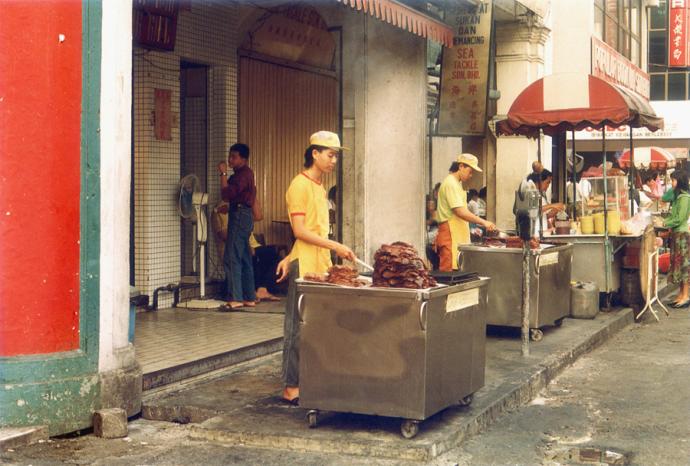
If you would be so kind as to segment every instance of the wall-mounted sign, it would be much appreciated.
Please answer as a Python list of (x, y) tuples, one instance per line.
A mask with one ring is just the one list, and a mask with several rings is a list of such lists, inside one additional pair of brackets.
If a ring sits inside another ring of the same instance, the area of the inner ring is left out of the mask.
[(604, 80), (627, 88), (635, 92), (648, 100), (650, 96), (650, 80), (649, 75), (607, 44), (593, 36), (591, 42), (591, 74)]
[[(633, 136), (635, 140), (650, 139), (681, 139), (690, 140), (690, 119), (687, 118), (687, 103), (684, 101), (655, 101), (651, 103), (657, 115), (664, 118), (664, 128), (653, 132), (646, 128), (633, 128)], [(607, 127), (606, 139), (629, 139), (629, 126), (622, 126), (618, 128)], [(601, 131), (586, 129), (576, 133), (576, 140), (600, 140), (602, 136)]]
[(440, 98), (440, 110), (438, 122), (438, 135), (454, 136), (484, 135), (486, 126), (486, 115), (491, 32), (492, 22), (492, 0), (480, 2), (476, 7), (460, 8), (453, 17), (454, 30), (453, 47), (444, 47), (442, 64)]
[(690, 18), (689, 2), (685, 0), (670, 0), (669, 5), (668, 45), (668, 67), (685, 67), (690, 66), (690, 51), (688, 46), (689, 34), (689, 27), (688, 22)]
[(242, 48), (249, 51), (329, 70), (333, 68), (333, 62), (335, 51), (335, 42), (325, 23), (313, 7), (306, 5), (291, 5), (259, 20), (256, 27), (249, 32), (242, 44)]

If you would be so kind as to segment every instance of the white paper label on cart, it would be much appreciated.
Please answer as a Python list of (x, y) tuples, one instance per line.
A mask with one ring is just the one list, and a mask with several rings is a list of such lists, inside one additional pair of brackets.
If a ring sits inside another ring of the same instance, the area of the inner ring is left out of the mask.
[(479, 304), (479, 288), (468, 290), (451, 294), (447, 296), (446, 308), (446, 312), (454, 312)]
[(553, 252), (555, 253), (543, 254), (541, 255), (539, 261), (539, 268), (550, 265), (557, 264), (558, 262), (558, 257), (559, 253), (557, 252)]

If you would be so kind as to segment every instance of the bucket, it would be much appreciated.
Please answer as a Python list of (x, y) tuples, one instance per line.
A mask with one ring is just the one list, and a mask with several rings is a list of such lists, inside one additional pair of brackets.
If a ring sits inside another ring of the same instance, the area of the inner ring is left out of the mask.
[(595, 317), (599, 310), (599, 291), (597, 285), (591, 282), (576, 282), (571, 284), (571, 316), (574, 318), (587, 319), (591, 319)]
[(623, 269), (621, 277), (621, 300), (625, 305), (630, 306), (636, 304), (641, 304), (643, 301), (640, 279), (639, 270)]
[(580, 230), (582, 234), (592, 234), (594, 230), (593, 221), (593, 220), (592, 216), (584, 216), (580, 218)]
[(602, 211), (601, 213), (597, 213), (593, 214), (594, 233), (599, 234), (603, 234), (604, 232), (604, 214)]
[(608, 230), (610, 234), (616, 235), (620, 233), (621, 227), (621, 220), (619, 211), (609, 211), (607, 214), (607, 220)]

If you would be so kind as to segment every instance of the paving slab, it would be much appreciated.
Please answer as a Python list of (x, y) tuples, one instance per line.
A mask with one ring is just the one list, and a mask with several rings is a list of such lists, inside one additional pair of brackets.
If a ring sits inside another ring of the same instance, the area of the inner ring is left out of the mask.
[(0, 428), (0, 451), (2, 451), (28, 445), (44, 440), (48, 439), (48, 426), (30, 426), (28, 427), (6, 427)]
[(600, 345), (617, 332), (633, 322), (633, 310), (619, 309), (608, 313), (601, 313), (593, 320), (565, 319), (561, 328), (545, 328), (543, 341), (530, 343), (531, 354), (527, 357), (521, 357), (519, 331), (490, 333), (487, 342), (486, 385), (475, 394), (473, 403), (469, 407), (452, 406), (421, 423), (419, 435), (411, 439), (404, 439), (400, 434), (400, 419), (342, 413), (321, 413), (318, 428), (310, 429), (305, 418), (307, 410), (281, 402), (279, 396), (282, 385), (280, 378), (280, 353), (247, 364), (213, 380), (207, 380), (177, 392), (144, 401), (142, 413), (146, 419), (191, 423), (191, 434), (193, 438), (257, 447), (356, 455), (403, 460), (427, 461), (457, 446), (467, 437), (483, 430), (502, 414), (528, 402), (558, 374), (580, 356)]

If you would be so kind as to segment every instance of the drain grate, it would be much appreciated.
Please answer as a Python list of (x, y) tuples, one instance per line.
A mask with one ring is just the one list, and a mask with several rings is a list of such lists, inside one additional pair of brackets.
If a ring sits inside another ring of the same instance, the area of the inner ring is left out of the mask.
[(587, 446), (589, 447), (573, 447), (554, 449), (550, 449), (545, 452), (545, 459), (549, 461), (562, 464), (573, 465), (622, 466), (630, 465), (631, 453), (617, 451), (611, 448)]

